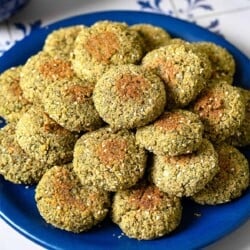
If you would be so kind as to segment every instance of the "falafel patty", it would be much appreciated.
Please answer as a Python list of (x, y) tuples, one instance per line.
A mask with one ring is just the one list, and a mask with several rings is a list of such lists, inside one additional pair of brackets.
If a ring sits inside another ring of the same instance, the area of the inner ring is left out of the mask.
[(83, 25), (75, 25), (70, 27), (62, 28), (58, 29), (50, 33), (46, 38), (43, 50), (50, 54), (52, 56), (59, 56), (67, 58), (70, 56), (74, 48), (75, 40), (78, 35), (80, 31), (86, 28), (88, 28)]
[(216, 81), (224, 81), (228, 83), (228, 84), (232, 84), (233, 82), (233, 78), (235, 71), (235, 62), (233, 56), (224, 48), (214, 43), (208, 42), (198, 42), (192, 44), (199, 50), (207, 55), (211, 63), (212, 71), (210, 80), (213, 82)]
[(203, 125), (199, 118), (199, 116), (189, 111), (179, 109), (166, 112), (157, 119), (154, 123), (137, 129), (136, 134), (136, 140), (138, 144), (144, 147), (148, 150), (156, 154), (167, 154), (172, 156), (190, 153), (198, 149), (202, 141), (203, 131)]
[(207, 183), (217, 174), (219, 170), (217, 154), (212, 144), (207, 140), (203, 139), (202, 143), (197, 151), (192, 153), (178, 156), (154, 155), (153, 162), (151, 169), (151, 176), (153, 183), (163, 191), (172, 195), (179, 196), (179, 197), (186, 196), (190, 196), (194, 194), (204, 188)]
[(20, 86), (20, 74), (22, 67), (23, 66), (18, 66), (20, 67), (13, 67), (7, 70), (0, 75), (0, 116), (2, 116), (10, 122), (14, 122), (18, 121), (18, 120), (22, 114), (26, 112), (31, 106), (31, 103), (24, 97), (23, 92)]
[(191, 110), (197, 114), (198, 114), (200, 118), (204, 125), (205, 137), (216, 143), (222, 142), (231, 135), (235, 134), (241, 125), (245, 117), (245, 101), (239, 89), (230, 85), (225, 82), (215, 82), (209, 85), (198, 97), (192, 105)]
[(143, 55), (143, 43), (142, 39), (137, 32), (130, 29), (126, 23), (106, 21), (97, 22), (87, 29), (82, 30), (76, 38), (74, 50), (72, 56), (72, 63), (74, 70), (79, 77), (95, 83), (103, 73), (107, 71), (112, 65), (135, 64), (139, 63)]
[(109, 210), (110, 202), (109, 194), (104, 191), (98, 190), (94, 187), (82, 186), (78, 178), (72, 170), (70, 164), (65, 166), (55, 166), (46, 172), (38, 184), (35, 191), (35, 199), (37, 203), (37, 207), (41, 215), (46, 221), (48, 223), (58, 228), (73, 232), (78, 233), (88, 230), (105, 218)]
[(78, 135), (69, 131), (62, 127), (53, 120), (45, 113), (41, 107), (36, 107), (34, 106), (23, 115), (18, 122), (16, 128), (16, 137), (17, 141), (21, 147), (27, 154), (36, 159), (44, 162), (51, 165), (56, 164), (60, 165), (72, 161), (73, 155), (73, 150), (75, 143), (78, 138)]
[(71, 131), (79, 132), (82, 131), (89, 131), (97, 129), (103, 124), (102, 120), (96, 110), (92, 99), (92, 95), (94, 87), (93, 84), (75, 77), (70, 81), (62, 81), (49, 85), (46, 89), (43, 95), (41, 100), (45, 110), (50, 117), (63, 127)]
[(147, 157), (145, 150), (139, 147), (136, 143), (134, 134), (127, 130), (122, 130), (114, 132), (109, 128), (102, 128), (96, 131), (84, 134), (76, 143), (74, 150), (74, 157), (73, 162), (74, 170), (81, 180), (82, 184), (91, 186), (93, 185), (101, 189), (109, 191), (115, 191), (125, 189), (135, 185), (142, 176), (143, 176)]
[(162, 28), (158, 26), (152, 25), (150, 24), (141, 23), (133, 25), (132, 26), (131, 24), (130, 29), (137, 31), (143, 39), (144, 43), (145, 52), (148, 52), (152, 50), (168, 44), (168, 43), (171, 38), (168, 32)]
[(185, 107), (192, 101), (193, 101), (200, 92), (207, 84), (207, 80), (211, 74), (211, 67), (210, 62), (205, 54), (199, 51), (194, 49), (192, 45), (187, 43), (173, 43), (152, 51), (146, 54), (146, 55), (142, 60), (142, 66), (148, 70), (154, 70), (157, 75), (164, 81), (166, 89), (168, 101), (169, 101), (166, 107), (168, 109)]
[(117, 192), (114, 197), (112, 207), (112, 219), (122, 230), (128, 237), (133, 238), (147, 240), (158, 238), (163, 236), (171, 232), (176, 229), (180, 222), (182, 213), (182, 208), (180, 200), (178, 197), (171, 196), (159, 190), (156, 186), (143, 183), (129, 189)]
[(4, 128), (0, 130), (0, 142), (1, 140), (0, 149), (0, 174), (7, 180), (17, 184), (35, 184), (38, 182), (48, 168), (52, 167), (52, 166), (41, 161), (36, 160), (28, 155), (23, 150), (19, 145), (16, 140), (15, 135), (15, 123), (8, 123)]
[(222, 144), (215, 147), (218, 154), (219, 166), (219, 171), (211, 181), (201, 190), (192, 197), (194, 201), (200, 204), (207, 204), (212, 205), (226, 203), (232, 200), (241, 196), (244, 190), (246, 190), (249, 185), (249, 167), (248, 162), (244, 155), (240, 151), (234, 147), (227, 144)]
[(240, 126), (233, 135), (227, 138), (226, 141), (228, 143), (234, 146), (238, 147), (242, 147), (246, 146), (250, 144), (250, 90), (239, 88), (241, 92), (246, 104), (245, 113), (245, 117)]
[(133, 128), (145, 125), (155, 120), (164, 110), (166, 102), (166, 95), (164, 85), (158, 76), (151, 71), (142, 69), (142, 67), (134, 65), (123, 65), (119, 66), (113, 67), (100, 78), (95, 86), (93, 96), (94, 104), (98, 112), (105, 122), (106, 122), (113, 128), (119, 129), (124, 128)]
[(25, 64), (22, 68), (20, 75), (20, 85), (23, 91), (23, 94), (26, 99), (33, 103), (39, 104), (41, 100), (43, 94), (48, 85), (59, 81), (70, 81), (75, 74), (71, 66), (71, 63), (68, 58), (64, 58), (60, 56), (50, 56), (46, 51), (42, 51), (37, 54), (29, 58)]

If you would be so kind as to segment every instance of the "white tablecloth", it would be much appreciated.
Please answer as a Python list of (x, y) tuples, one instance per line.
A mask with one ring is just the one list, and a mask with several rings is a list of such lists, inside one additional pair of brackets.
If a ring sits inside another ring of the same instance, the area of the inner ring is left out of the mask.
[[(54, 21), (75, 15), (103, 10), (116, 10), (120, 9), (158, 12), (191, 21), (223, 36), (237, 47), (250, 58), (250, 34), (249, 30), (250, 20), (250, 0), (229, 0), (225, 1), (221, 0), (124, 0), (70, 0), (31, 0), (29, 4), (17, 14), (7, 21), (0, 23), (0, 56), (18, 41), (22, 39), (39, 26), (43, 26)], [(43, 248), (27, 239), (18, 233), (9, 226), (0, 218), (0, 250), (38, 250)], [(250, 227), (250, 221), (248, 221), (237, 230), (207, 248), (207, 249), (234, 250), (250, 250), (250, 241), (249, 237)]]

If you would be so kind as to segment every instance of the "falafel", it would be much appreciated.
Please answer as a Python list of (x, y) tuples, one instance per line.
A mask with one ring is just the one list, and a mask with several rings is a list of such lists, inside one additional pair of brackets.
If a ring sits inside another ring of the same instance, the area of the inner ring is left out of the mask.
[(107, 21), (101, 21), (97, 22), (87, 29), (82, 30), (76, 38), (74, 51), (72, 55), (72, 64), (75, 71), (79, 78), (86, 79), (91, 82), (96, 82), (100, 77), (104, 73), (113, 65), (134, 64), (139, 63), (144, 53), (143, 48), (143, 43), (141, 38), (137, 32), (130, 29), (127, 24), (123, 23)]
[(56, 166), (47, 171), (37, 185), (35, 192), (35, 198), (39, 212), (46, 222), (58, 228), (68, 231), (79, 233), (88, 230), (105, 218), (109, 210), (110, 202), (109, 194), (104, 191), (98, 190), (94, 187), (82, 186), (78, 178), (72, 170), (72, 166), (68, 165), (66, 166)]
[(15, 136), (15, 129), (16, 123), (8, 123), (4, 128), (0, 130), (0, 142), (1, 140), (0, 149), (0, 174), (7, 180), (14, 183), (19, 184), (36, 184), (41, 178), (47, 169), (53, 166), (50, 165), (30, 157), (24, 152), (17, 142)]
[(240, 151), (234, 147), (227, 144), (222, 144), (215, 147), (218, 154), (219, 166), (219, 171), (211, 181), (201, 190), (192, 197), (194, 201), (200, 204), (207, 204), (212, 205), (226, 203), (232, 200), (241, 196), (244, 190), (246, 190), (249, 185), (249, 167), (248, 162), (244, 155)]
[(121, 191), (119, 191), (114, 195), (112, 207), (112, 219), (122, 230), (128, 237), (142, 240), (148, 240), (161, 237), (171, 232), (177, 228), (180, 222), (182, 213), (182, 206), (179, 198), (174, 196), (169, 195), (159, 190), (156, 186), (143, 183), (129, 189)]
[(24, 97), (23, 92), (20, 86), (20, 74), (22, 67), (23, 66), (18, 66), (20, 67), (13, 67), (7, 70), (0, 75), (0, 116), (2, 116), (10, 122), (14, 122), (18, 121), (18, 120), (22, 114), (26, 112), (31, 106), (32, 104)]
[(75, 143), (78, 138), (78, 134), (69, 131), (62, 127), (53, 120), (45, 113), (41, 107), (36, 107), (34, 106), (23, 115), (18, 122), (16, 128), (16, 137), (17, 141), (22, 149), (30, 156), (36, 159), (51, 165), (56, 164), (60, 165), (72, 161), (73, 155), (73, 150)]
[(136, 184), (143, 176), (146, 165), (147, 156), (145, 150), (136, 145), (135, 136), (127, 130), (120, 130), (116, 132), (112, 131), (108, 126), (95, 131), (84, 134), (76, 143), (74, 150), (74, 157), (73, 162), (74, 170), (79, 177), (83, 185), (95, 186), (101, 189), (114, 192), (120, 190), (128, 188)]
[(163, 82), (162, 82), (158, 76), (151, 71), (145, 70), (142, 67), (134, 65), (122, 65), (113, 67), (100, 78), (95, 86), (93, 96), (94, 104), (99, 114), (103, 119), (106, 122), (113, 128), (119, 129), (124, 128), (133, 128), (145, 125), (155, 120), (164, 110), (166, 103), (166, 94)]
[(207, 78), (210, 77), (211, 71), (211, 66), (209, 61), (205, 54), (201, 53), (193, 48), (193, 46), (187, 43), (174, 43), (149, 52), (142, 60), (142, 66), (147, 70), (154, 70), (157, 75), (164, 81), (166, 89), (168, 101), (167, 109), (180, 108), (187, 106), (190, 102), (194, 100), (196, 97), (206, 85)]
[(177, 156), (157, 155), (153, 155), (153, 163), (151, 169), (151, 177), (153, 182), (158, 188), (164, 192), (180, 197), (185, 196), (191, 196), (205, 187), (205, 185), (219, 172), (218, 159), (217, 154), (212, 144), (204, 138), (198, 150), (190, 154), (181, 155)]
[(137, 129), (136, 134), (136, 140), (138, 144), (155, 154), (167, 154), (172, 156), (190, 153), (198, 149), (202, 141), (203, 133), (203, 125), (199, 118), (199, 116), (189, 111), (179, 109), (166, 112), (157, 119), (154, 123)]

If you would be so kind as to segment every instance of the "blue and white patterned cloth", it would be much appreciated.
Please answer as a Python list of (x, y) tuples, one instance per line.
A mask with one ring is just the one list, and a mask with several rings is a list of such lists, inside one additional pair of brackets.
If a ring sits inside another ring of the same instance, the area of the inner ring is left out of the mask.
[[(209, 30), (223, 36), (235, 45), (250, 57), (250, 33), (247, 24), (250, 24), (250, 0), (229, 0), (225, 1), (219, 0), (125, 0), (103, 0), (95, 1), (91, 0), (79, 1), (57, 0), (52, 1), (48, 0), (36, 0), (32, 1), (16, 15), (4, 23), (0, 23), (0, 56), (7, 50), (14, 45), (16, 41), (20, 40), (31, 33), (36, 28), (66, 17), (91, 12), (103, 10), (126, 9), (148, 11), (160, 13), (183, 19), (200, 25)], [(25, 0), (15, 0), (20, 4)], [(0, 3), (8, 1), (0, 0)]]
[(29, 1), (27, 0), (0, 0), (0, 21), (4, 20), (8, 18), (16, 12)]

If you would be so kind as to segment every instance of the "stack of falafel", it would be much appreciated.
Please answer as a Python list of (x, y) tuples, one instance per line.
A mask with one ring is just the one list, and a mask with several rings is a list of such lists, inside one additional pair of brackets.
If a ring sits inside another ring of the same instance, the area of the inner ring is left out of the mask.
[(124, 23), (101, 21), (89, 27), (79, 25), (54, 31), (47, 38), (42, 51), (28, 59), (25, 65), (7, 70), (0, 77), (0, 114), (9, 122), (0, 132), (0, 173), (5, 179), (18, 184), (37, 184), (35, 197), (40, 214), (47, 222), (58, 228), (78, 233), (89, 229), (103, 220), (110, 211), (113, 222), (117, 224), (128, 237), (139, 239), (153, 239), (172, 232), (180, 224), (182, 211), (181, 197), (189, 197), (198, 203), (215, 205), (228, 202), (240, 196), (249, 184), (249, 168), (247, 158), (235, 147), (242, 147), (250, 144), (250, 91), (232, 86), (235, 69), (235, 63), (231, 54), (223, 48), (215, 44), (207, 42), (190, 43), (181, 39), (173, 38), (162, 28), (146, 24), (141, 24), (130, 26)]

